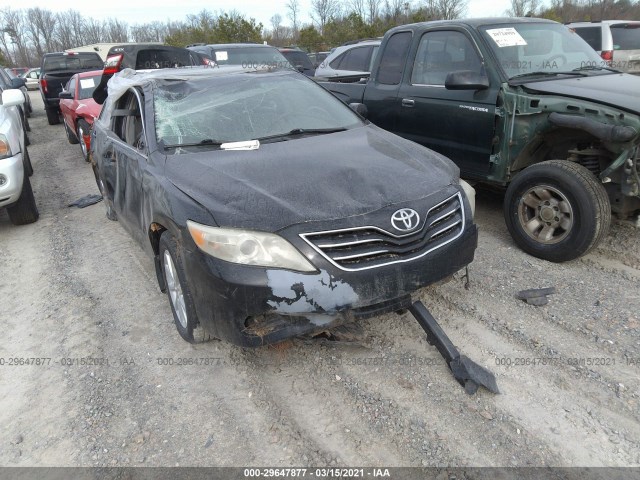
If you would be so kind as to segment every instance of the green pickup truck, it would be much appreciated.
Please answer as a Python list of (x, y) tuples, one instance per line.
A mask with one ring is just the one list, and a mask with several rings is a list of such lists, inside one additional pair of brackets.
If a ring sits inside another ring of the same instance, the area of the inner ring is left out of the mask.
[(337, 79), (319, 82), (339, 98), (352, 106), (377, 125), (446, 155), (459, 165), (463, 178), (505, 188), (504, 213), (508, 229), (517, 244), (529, 254), (554, 262), (568, 261), (585, 254), (607, 235), (612, 212), (621, 217), (637, 216), (640, 210), (640, 78), (613, 70), (579, 36), (563, 25), (548, 20), (528, 18), (502, 18), (428, 22), (396, 27), (385, 34), (369, 79), (348, 83)]

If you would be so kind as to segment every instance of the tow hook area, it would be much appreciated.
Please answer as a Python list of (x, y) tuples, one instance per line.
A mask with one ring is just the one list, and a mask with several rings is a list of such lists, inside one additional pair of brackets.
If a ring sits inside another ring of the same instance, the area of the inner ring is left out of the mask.
[(427, 334), (427, 340), (429, 344), (435, 346), (446, 361), (453, 375), (460, 385), (464, 387), (466, 392), (470, 395), (474, 395), (480, 386), (481, 386), (494, 393), (500, 394), (496, 381), (495, 376), (490, 372), (459, 352), (428, 310), (421, 301), (417, 301), (410, 306), (409, 310)]

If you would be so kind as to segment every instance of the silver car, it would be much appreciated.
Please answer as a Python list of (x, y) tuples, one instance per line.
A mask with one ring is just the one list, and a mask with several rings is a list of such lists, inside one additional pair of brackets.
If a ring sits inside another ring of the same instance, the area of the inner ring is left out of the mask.
[(616, 69), (627, 73), (640, 74), (640, 21), (612, 20), (605, 20), (597, 22), (577, 22), (566, 25), (583, 38), (593, 49), (597, 51), (608, 65)]
[(38, 213), (29, 177), (33, 172), (26, 146), (26, 137), (18, 107), (24, 103), (23, 93), (17, 89), (4, 89), (0, 87), (2, 102), (0, 106), (0, 208), (6, 207), (11, 221), (15, 225), (21, 225), (35, 222), (38, 218)]
[(373, 39), (352, 43), (338, 47), (322, 62), (318, 66), (315, 73), (315, 77), (330, 77), (356, 75), (368, 75), (370, 71), (377, 52), (381, 43), (380, 39)]
[(26, 88), (29, 90), (38, 90), (39, 86), (40, 68), (31, 68), (20, 77), (25, 80)]

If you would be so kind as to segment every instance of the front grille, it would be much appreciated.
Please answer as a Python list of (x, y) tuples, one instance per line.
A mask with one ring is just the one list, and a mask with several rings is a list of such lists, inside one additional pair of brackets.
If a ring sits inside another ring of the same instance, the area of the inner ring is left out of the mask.
[(420, 258), (458, 238), (464, 230), (465, 220), (461, 194), (457, 193), (430, 209), (422, 225), (413, 232), (401, 235), (397, 235), (375, 226), (366, 226), (346, 229), (299, 234), (305, 241), (332, 264), (343, 270), (356, 271), (379, 267), (395, 263), (411, 261)]

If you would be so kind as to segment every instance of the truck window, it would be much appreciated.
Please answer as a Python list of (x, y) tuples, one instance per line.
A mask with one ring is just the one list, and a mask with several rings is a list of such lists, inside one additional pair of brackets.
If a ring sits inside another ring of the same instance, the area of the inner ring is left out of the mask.
[(593, 49), (598, 51), (602, 50), (602, 27), (599, 25), (592, 27), (577, 27), (574, 29), (576, 33), (586, 41)]
[(330, 65), (331, 67), (338, 70), (359, 71), (368, 71), (367, 67), (372, 50), (372, 46), (365, 46), (361, 47), (356, 47), (349, 50), (335, 60)]
[(444, 85), (447, 74), (453, 71), (468, 70), (480, 72), (482, 64), (480, 56), (472, 43), (463, 33), (456, 31), (434, 31), (425, 33), (420, 41), (412, 72), (411, 83), (415, 85)]
[(391, 85), (396, 85), (400, 83), (406, 59), (411, 42), (412, 32), (400, 32), (391, 36), (384, 51), (381, 58), (378, 76), (378, 82), (382, 84)]

